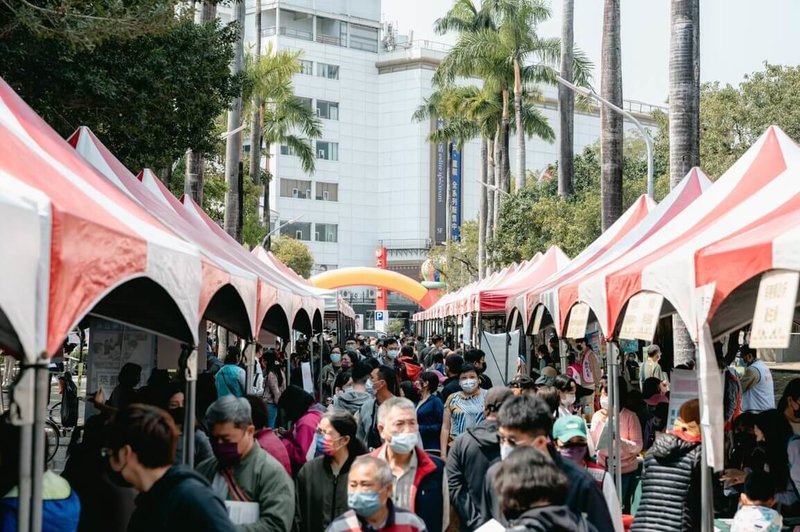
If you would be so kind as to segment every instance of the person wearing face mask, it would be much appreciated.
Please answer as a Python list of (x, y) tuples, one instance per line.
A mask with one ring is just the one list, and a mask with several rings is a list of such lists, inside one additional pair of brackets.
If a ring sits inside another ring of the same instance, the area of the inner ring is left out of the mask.
[(376, 368), (372, 369), (369, 378), (366, 382), (366, 390), (373, 396), (365, 401), (359, 412), (358, 431), (357, 435), (371, 450), (380, 447), (383, 442), (381, 432), (378, 427), (378, 407), (399, 394), (395, 372), (392, 367), (381, 365)]
[(254, 503), (258, 505), (258, 519), (249, 523), (240, 523), (236, 530), (252, 532), (266, 530), (278, 532), (289, 530), (293, 522), (295, 506), (294, 486), (282, 466), (259, 446), (255, 439), (255, 428), (252, 422), (251, 409), (247, 399), (225, 396), (214, 402), (206, 412), (206, 423), (210, 430), (214, 457), (203, 462), (196, 467), (197, 472), (208, 480), (214, 493), (225, 500), (240, 503)]
[(359, 414), (361, 407), (372, 397), (367, 391), (366, 384), (370, 377), (372, 367), (363, 362), (356, 365), (351, 372), (351, 383), (349, 387), (345, 386), (342, 393), (334, 396), (332, 406), (333, 410), (344, 410), (355, 416)]
[(428, 371), (424, 371), (419, 377), (417, 381), (421, 395), (421, 399), (416, 408), (419, 430), (422, 440), (422, 448), (428, 451), (440, 451), (440, 436), (442, 424), (444, 406), (442, 401), (436, 394), (439, 384), (439, 379), (434, 372)]
[(274, 431), (267, 425), (268, 419), (268, 412), (264, 403), (256, 396), (248, 395), (246, 398), (251, 408), (251, 413), (253, 424), (255, 428), (255, 435), (256, 441), (260, 447), (282, 465), (288, 476), (292, 475), (291, 461), (285, 447), (280, 439)]
[(286, 388), (287, 384), (287, 379), (282, 365), (275, 350), (266, 350), (262, 359), (264, 366), (264, 389), (262, 395), (262, 399), (266, 405), (268, 412), (267, 426), (274, 429), (277, 423), (278, 409), (277, 405), (281, 395)]
[(392, 501), (393, 487), (393, 477), (391, 469), (385, 461), (369, 456), (360, 456), (353, 462), (348, 476), (347, 501), (350, 510), (339, 517), (327, 528), (326, 532), (426, 532), (425, 524), (418, 516), (404, 508), (398, 506)]
[(599, 359), (586, 338), (580, 338), (576, 340), (576, 345), (579, 352), (580, 373), (577, 382), (581, 389), (582, 393), (578, 394), (578, 399), (582, 414), (584, 413), (593, 414), (595, 409), (594, 400), (597, 386), (599, 385), (602, 372)]
[(605, 467), (596, 463), (590, 458), (588, 433), (585, 421), (579, 416), (567, 416), (556, 419), (553, 428), (553, 439), (559, 453), (562, 458), (573, 462), (587, 471), (602, 490), (616, 532), (623, 532), (622, 511), (613, 479)]
[(353, 356), (357, 356), (359, 352), (357, 340), (353, 337), (348, 337), (345, 341), (345, 352)]
[(305, 462), (315, 456), (316, 431), (319, 425), (320, 420), (326, 409), (315, 401), (313, 396), (298, 386), (290, 385), (283, 394), (279, 403), (279, 408), (283, 411), (286, 420), (292, 423), (291, 430), (287, 432), (283, 431), (283, 443), (289, 455), (292, 465), (292, 470), (296, 473)]
[[(497, 417), (501, 459), (505, 460), (516, 447), (532, 447), (543, 453), (548, 454), (557, 467), (565, 474), (569, 482), (569, 490), (564, 504), (577, 515), (585, 515), (590, 524), (599, 532), (614, 532), (615, 528), (602, 492), (593, 478), (582, 468), (568, 460), (563, 459), (549, 441), (553, 425), (553, 417), (549, 406), (538, 396), (525, 394), (507, 399), (500, 409)], [(502, 462), (497, 462), (488, 469), (485, 479), (481, 503), (481, 518), (484, 523), (493, 518), (505, 525), (506, 520), (501, 510), (494, 484)]]
[(178, 432), (172, 420), (167, 413), (156, 407), (139, 404), (134, 404), (122, 408), (117, 412), (108, 426), (108, 446), (102, 450), (107, 459), (111, 474), (116, 475), (120, 482), (126, 482), (140, 492), (136, 500), (136, 507), (127, 526), (128, 532), (166, 532), (176, 530), (189, 530), (207, 532), (221, 531), (232, 532), (236, 529), (229, 519), (227, 510), (221, 498), (211, 489), (203, 476), (183, 466), (174, 465), (175, 449)]
[(398, 341), (394, 338), (389, 337), (384, 342), (384, 350), (380, 358), (381, 363), (387, 365), (394, 367), (399, 374), (400, 370), (398, 362), (398, 358), (400, 354), (400, 349)]
[(786, 386), (783, 394), (778, 403), (777, 410), (782, 413), (789, 423), (795, 435), (800, 435), (800, 378), (794, 378)]
[(339, 411), (326, 413), (321, 420), (317, 433), (316, 446), (320, 456), (308, 462), (300, 469), (296, 481), (297, 504), (295, 520), (295, 530), (324, 530), (334, 519), (348, 510), (347, 500), (348, 476), (352, 463), (357, 457), (366, 453), (366, 447), (356, 438), (357, 424), (355, 419), (351, 414)]
[[(627, 408), (628, 400), (628, 394), (624, 379), (620, 377), (618, 381), (620, 405), (619, 417), (620, 445), (620, 466), (622, 475), (621, 496), (623, 509), (628, 513), (640, 471), (638, 457), (643, 448), (643, 433), (640, 421), (636, 413)], [(591, 420), (591, 434), (594, 442), (599, 442), (608, 421), (609, 395), (609, 388), (607, 384), (602, 384), (601, 389), (600, 403), (601, 409), (596, 412)], [(608, 467), (607, 461), (609, 450), (605, 448), (597, 448), (599, 466)]]
[(741, 349), (742, 358), (746, 365), (745, 371), (741, 378), (742, 394), (742, 407), (743, 411), (761, 412), (775, 408), (775, 393), (772, 374), (763, 361), (757, 358), (757, 351), (745, 344)]
[(333, 385), (337, 375), (342, 371), (342, 354), (335, 350), (330, 354), (330, 363), (322, 367), (321, 378), (323, 383), (322, 390), (322, 396), (320, 400), (321, 404), (327, 404), (327, 400), (333, 395)]
[(578, 389), (576, 381), (572, 378), (562, 374), (558, 374), (552, 383), (559, 392), (559, 406), (555, 417), (569, 416), (575, 414), (575, 406), (577, 393)]
[(646, 348), (647, 357), (642, 364), (640, 372), (640, 383), (644, 383), (649, 378), (657, 378), (660, 382), (665, 380), (664, 374), (659, 362), (661, 358), (661, 351), (658, 345), (652, 344)]
[(459, 373), (458, 380), (461, 391), (452, 394), (445, 402), (442, 428), (440, 438), (440, 447), (443, 459), (447, 457), (448, 450), (453, 441), (468, 429), (484, 421), (484, 410), (485, 404), (486, 390), (480, 388), (478, 374), (474, 366), (470, 364), (464, 364)]
[(426, 453), (420, 446), (416, 413), (413, 403), (407, 399), (396, 397), (388, 400), (381, 404), (378, 413), (378, 426), (385, 443), (373, 452), (372, 456), (386, 461), (390, 466), (393, 479), (392, 499), (396, 506), (406, 508), (415, 513), (423, 520), (428, 532), (445, 532), (449, 521), (449, 505), (447, 481), (443, 461)]

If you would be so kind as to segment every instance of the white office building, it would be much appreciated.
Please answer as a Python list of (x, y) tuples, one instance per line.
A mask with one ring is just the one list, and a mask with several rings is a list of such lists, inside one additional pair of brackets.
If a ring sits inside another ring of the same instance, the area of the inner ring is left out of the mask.
[[(382, 245), (388, 248), (389, 268), (418, 278), (419, 266), (432, 242), (444, 240), (442, 187), (441, 162), (437, 173), (437, 148), (426, 141), (436, 122), (412, 122), (412, 114), (433, 91), (431, 80), (438, 64), (448, 49), (446, 45), (398, 36), (380, 21), (381, 0), (262, 0), (262, 46), (272, 43), (273, 50), (302, 50), (303, 71), (294, 78), (296, 96), (306, 99), (323, 121), (323, 135), (313, 144), (317, 159), (316, 172), (311, 177), (302, 171), (298, 159), (285, 147), (274, 147), (271, 159), (273, 223), (286, 224), (280, 231), (305, 241), (314, 254), (317, 270), (375, 264), (375, 249)], [(463, 147), (460, 196), (462, 220), (477, 219), (479, 144), (476, 140)], [(528, 170), (540, 171), (558, 159), (558, 144), (529, 138), (527, 145)], [(578, 114), (575, 119), (575, 152), (599, 139), (600, 127), (598, 113)], [(545, 98), (542, 108), (554, 129), (558, 130), (557, 95), (554, 87), (542, 87)], [(628, 108), (646, 121), (651, 107), (627, 101)], [(252, 41), (254, 4), (248, 0), (247, 38)], [(230, 8), (220, 10), (222, 20), (230, 20)]]

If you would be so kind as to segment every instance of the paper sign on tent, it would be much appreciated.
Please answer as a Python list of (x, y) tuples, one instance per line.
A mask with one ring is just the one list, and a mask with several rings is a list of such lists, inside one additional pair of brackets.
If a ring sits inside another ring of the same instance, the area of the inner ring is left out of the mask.
[(756, 348), (789, 348), (791, 329), (794, 315), (800, 272), (778, 271), (771, 271), (763, 274), (760, 281), (757, 299), (750, 337), (749, 346)]
[(650, 292), (643, 292), (633, 296), (629, 301), (620, 331), (619, 338), (623, 339), (652, 341), (660, 316), (661, 309), (663, 301), (663, 296)]

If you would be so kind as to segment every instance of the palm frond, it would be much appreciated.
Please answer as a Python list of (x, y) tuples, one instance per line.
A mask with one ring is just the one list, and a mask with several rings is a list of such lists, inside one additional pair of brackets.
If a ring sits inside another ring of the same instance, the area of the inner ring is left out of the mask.
[(290, 149), (300, 160), (304, 172), (308, 174), (313, 174), (315, 171), (315, 167), (316, 159), (312, 143), (309, 139), (300, 137), (295, 135), (288, 135), (283, 138), (283, 143), (287, 145)]

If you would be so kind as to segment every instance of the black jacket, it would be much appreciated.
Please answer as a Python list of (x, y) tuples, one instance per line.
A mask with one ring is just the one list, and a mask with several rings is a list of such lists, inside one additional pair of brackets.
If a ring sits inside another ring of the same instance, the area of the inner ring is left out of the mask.
[(455, 440), (449, 452), (446, 470), (451, 504), (456, 508), (459, 516), (460, 530), (465, 531), (476, 530), (482, 522), (480, 509), (484, 480), (491, 464), (499, 458), (500, 453), (497, 421), (487, 420), (468, 430)]
[(524, 513), (517, 519), (513, 520), (512, 527), (507, 530), (517, 532), (529, 531), (538, 532), (595, 532), (596, 528), (587, 522), (585, 518), (572, 512), (567, 506), (556, 506), (555, 505), (530, 509)]
[(702, 444), (688, 442), (670, 434), (659, 434), (645, 459), (642, 480), (642, 494), (632, 531), (677, 532), (699, 529), (700, 525), (701, 499), (700, 480)]
[(234, 532), (235, 528), (229, 519), (225, 504), (213, 492), (205, 479), (193, 471), (181, 466), (174, 466), (146, 492), (140, 493), (136, 499), (136, 507), (128, 526), (128, 532), (166, 532), (181, 531), (204, 532)]
[(330, 457), (318, 457), (304, 464), (297, 475), (296, 484), (296, 514), (294, 526), (296, 531), (325, 530), (331, 522), (349, 509), (347, 501), (348, 483), (348, 476), (350, 468), (355, 456), (351, 456), (343, 465), (338, 475), (334, 475), (330, 465), (331, 461)]
[[(568, 460), (562, 459), (558, 452), (550, 448), (550, 455), (554, 462), (568, 478), (570, 488), (565, 504), (575, 515), (585, 515), (588, 522), (599, 532), (614, 532), (614, 526), (603, 494), (598, 484), (585, 469)], [(484, 485), (481, 510), (483, 523), (493, 518), (505, 525), (506, 521), (501, 513), (494, 486), (494, 478), (502, 462), (498, 461), (489, 468)]]
[(449, 396), (454, 393), (461, 391), (458, 375), (454, 377), (450, 377), (445, 380), (440, 394), (443, 403), (446, 402)]

